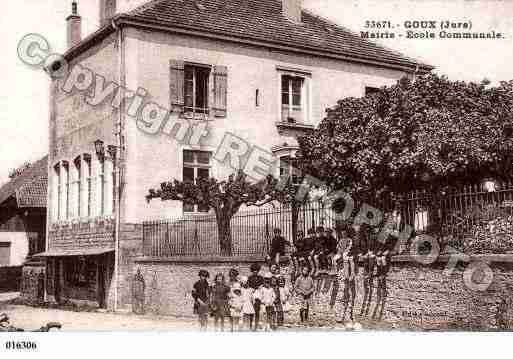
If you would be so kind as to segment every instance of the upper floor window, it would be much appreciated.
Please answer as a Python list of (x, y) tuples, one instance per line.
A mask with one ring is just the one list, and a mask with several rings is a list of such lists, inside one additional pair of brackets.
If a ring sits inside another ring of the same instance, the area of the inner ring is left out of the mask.
[(92, 210), (91, 206), (92, 198), (92, 180), (91, 175), (92, 173), (91, 156), (88, 156), (84, 155), (84, 161), (83, 161), (85, 168), (84, 167), (85, 187), (86, 203), (87, 205), (85, 209), (85, 210), (87, 217), (90, 217), (91, 215)]
[(365, 89), (365, 96), (370, 96), (378, 94), (380, 90), (379, 88), (375, 87), (366, 86)]
[(100, 189), (99, 190), (100, 200), (99, 204), (100, 206), (100, 215), (104, 215), (106, 212), (106, 200), (105, 195), (106, 181), (105, 164), (105, 160), (101, 159), (99, 163), (99, 172), (98, 177)]
[(61, 172), (61, 168), (60, 164), (56, 164), (58, 165), (55, 165), (54, 170), (55, 178), (57, 183), (56, 188), (56, 193), (57, 199), (55, 205), (56, 203), (56, 211), (54, 212), (56, 215), (56, 219), (59, 220), (63, 218), (61, 218), (62, 212), (61, 213), (62, 207), (62, 183)]
[(185, 65), (184, 70), (184, 88), (185, 112), (196, 114), (196, 113), (203, 114), (208, 114), (209, 110), (208, 94), (210, 71), (210, 67), (202, 66)]
[(280, 74), (280, 89), (281, 117), (280, 122), (291, 124), (308, 124), (310, 103), (310, 93), (309, 89), (311, 77), (311, 74), (298, 70), (289, 70), (285, 68), (277, 67)]
[[(198, 151), (184, 150), (183, 155), (183, 181), (195, 183), (200, 179), (208, 179), (211, 175), (211, 152), (203, 151)], [(183, 203), (184, 212), (194, 213), (195, 212), (208, 212), (209, 210), (208, 206), (197, 205), (189, 203)]]
[(63, 173), (60, 174), (64, 176), (64, 183), (63, 187), (64, 193), (63, 192), (64, 209), (64, 213), (65, 219), (69, 219), (70, 217), (70, 175), (69, 166), (68, 162), (64, 161), (63, 161), (62, 165)]
[(81, 155), (74, 160), (76, 175), (75, 185), (76, 201), (75, 206), (76, 204), (76, 213), (78, 217), (81, 217), (82, 213), (82, 179), (83, 181), (82, 174), (82, 160)]
[(170, 60), (170, 104), (173, 111), (183, 113), (188, 117), (203, 119), (207, 117), (226, 117), (227, 113), (228, 67), (221, 65), (216, 65), (189, 63), (182, 60)]

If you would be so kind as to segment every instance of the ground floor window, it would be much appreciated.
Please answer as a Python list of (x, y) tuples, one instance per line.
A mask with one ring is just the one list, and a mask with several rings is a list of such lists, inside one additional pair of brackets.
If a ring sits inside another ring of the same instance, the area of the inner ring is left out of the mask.
[[(203, 178), (209, 178), (211, 175), (211, 152), (205, 151), (200, 151), (184, 150), (183, 155), (183, 182), (192, 182), (194, 183)], [(208, 207), (191, 203), (184, 203), (183, 207), (185, 213), (204, 212), (208, 212), (209, 208)]]
[(0, 266), (9, 266), (10, 264), (10, 260), (11, 244), (10, 242), (0, 242)]

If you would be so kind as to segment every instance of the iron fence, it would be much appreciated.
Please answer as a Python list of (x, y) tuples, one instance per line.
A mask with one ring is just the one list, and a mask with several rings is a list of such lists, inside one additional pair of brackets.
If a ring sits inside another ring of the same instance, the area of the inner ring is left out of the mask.
[[(433, 233), (449, 239), (453, 246), (461, 247), (463, 238), (467, 236), (476, 236), (478, 230), (490, 231), (490, 221), (507, 221), (492, 228), (496, 234), (513, 236), (513, 228), (511, 219), (513, 215), (513, 185), (509, 182), (502, 183), (491, 192), (480, 185), (463, 187), (458, 191), (453, 191), (437, 199), (438, 203), (433, 203), (434, 199), (428, 192), (422, 191), (413, 192), (374, 206), (388, 214), (393, 214), (398, 228), (408, 225), (412, 226), (416, 233)], [(152, 257), (195, 256), (210, 256), (221, 255), (221, 251), (217, 224), (215, 215), (199, 215), (172, 220), (150, 221), (143, 223), (143, 241), (144, 255)], [(284, 237), (291, 242), (293, 238), (292, 207), (283, 205), (243, 211), (236, 214), (231, 220), (232, 256), (262, 256), (267, 254), (274, 228), (280, 228)], [(337, 216), (333, 209), (322, 202), (312, 202), (299, 207), (297, 229), (306, 233), (308, 229), (320, 226), (335, 228)]]

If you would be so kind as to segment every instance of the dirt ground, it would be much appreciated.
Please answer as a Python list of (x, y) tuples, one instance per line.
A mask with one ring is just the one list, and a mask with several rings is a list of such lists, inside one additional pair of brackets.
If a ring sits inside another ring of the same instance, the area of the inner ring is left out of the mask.
[[(41, 308), (16, 304), (17, 293), (0, 293), (0, 313), (6, 313), (10, 318), (11, 325), (28, 331), (37, 329), (49, 322), (61, 322), (63, 331), (198, 331), (197, 321), (193, 318), (180, 318), (168, 316), (144, 315), (137, 315), (130, 313), (118, 313), (91, 311), (77, 311), (48, 308)], [(326, 331), (338, 330), (342, 331), (351, 330), (383, 330), (400, 329), (388, 326), (376, 325), (376, 323), (352, 323), (340, 324), (333, 321), (328, 322), (324, 320), (317, 319), (314, 312), (308, 325), (300, 325), (292, 323), (292, 318), (286, 316), (285, 324), (281, 331), (303, 331), (307, 330)], [(209, 322), (209, 328), (214, 327), (212, 318)], [(227, 318), (225, 326), (228, 330), (229, 322)]]

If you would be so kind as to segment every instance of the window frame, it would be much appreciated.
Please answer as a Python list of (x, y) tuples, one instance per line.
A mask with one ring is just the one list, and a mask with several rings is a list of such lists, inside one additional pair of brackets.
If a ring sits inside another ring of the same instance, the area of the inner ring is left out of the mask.
[[(311, 72), (299, 69), (294, 69), (278, 66), (277, 65), (278, 81), (278, 97), (279, 122), (294, 125), (294, 124), (301, 125), (307, 125), (311, 123), (312, 105), (312, 76)], [(293, 98), (294, 92), (292, 88), (293, 78), (301, 79), (300, 105), (298, 107), (301, 114), (301, 118), (294, 121), (290, 121), (290, 114), (293, 107)], [(284, 92), (283, 85), (283, 79), (284, 75), (292, 78), (289, 80), (288, 105), (283, 103), (283, 96)], [(288, 106), (288, 110), (289, 116), (285, 118), (284, 114), (285, 110), (284, 106)]]
[(85, 170), (86, 172), (84, 178), (87, 191), (87, 208), (86, 213), (88, 218), (90, 218), (92, 214), (92, 160), (90, 156), (84, 156), (83, 161), (86, 165)]
[[(283, 154), (278, 157), (278, 172), (279, 178), (281, 178), (286, 175), (287, 177), (292, 179), (292, 184), (298, 185), (301, 184), (301, 171), (297, 170), (296, 174), (294, 171), (295, 167), (293, 167), (293, 163), (296, 159), (295, 154), (291, 153), (286, 153), (288, 154)], [(287, 164), (287, 168), (286, 166), (287, 172), (286, 174), (282, 174), (282, 169), (286, 168), (281, 164), (285, 162), (284, 158), (288, 158), (289, 162)]]
[(54, 167), (54, 174), (57, 180), (56, 192), (57, 195), (56, 208), (57, 206), (56, 217), (55, 219), (58, 221), (61, 220), (62, 210), (62, 186), (61, 169), (62, 167), (60, 163), (57, 163)]
[(75, 182), (74, 180), (74, 184), (76, 187), (76, 192), (77, 196), (75, 205), (77, 210), (76, 217), (79, 218), (82, 216), (82, 200), (83, 202), (82, 193), (82, 163), (83, 161), (82, 156), (78, 156), (74, 161), (75, 170), (77, 175)]
[(106, 213), (106, 197), (105, 193), (106, 187), (106, 160), (107, 159), (103, 158), (98, 160), (98, 164), (99, 162), (98, 172), (99, 190), (100, 194), (99, 203), (99, 215), (103, 217)]
[(65, 192), (64, 191), (65, 196), (65, 210), (64, 217), (65, 221), (70, 219), (70, 166), (68, 162), (63, 160), (62, 165), (63, 170), (64, 168), (65, 180), (64, 186)]
[[(184, 76), (183, 89), (183, 112), (186, 117), (201, 118), (208, 118), (211, 113), (211, 96), (210, 96), (213, 84), (213, 66), (211, 65), (202, 64), (189, 62), (185, 62), (183, 72)], [(205, 103), (204, 104), (205, 107), (201, 108), (196, 106), (198, 89), (197, 79), (198, 75), (197, 76), (198, 71), (202, 71), (209, 72), (205, 74), (206, 83), (204, 87), (205, 91), (204, 98)], [(188, 69), (192, 69), (192, 107), (187, 105), (187, 98), (189, 97), (187, 89), (188, 78), (187, 77)]]
[(364, 87), (364, 95), (365, 97), (370, 96), (374, 96), (379, 93), (380, 89), (379, 87), (366, 85)]
[[(193, 174), (195, 183), (199, 179), (198, 170), (203, 169), (208, 169), (208, 177), (213, 177), (213, 165), (212, 167), (213, 151), (210, 150), (183, 148), (181, 152), (182, 158), (182, 181), (185, 182), (184, 173), (185, 168), (193, 169)], [(209, 209), (203, 211), (199, 209), (199, 204), (190, 205), (194, 207), (192, 211), (186, 210), (186, 203), (183, 204), (182, 212), (187, 215), (202, 214), (206, 214), (211, 210)], [(209, 159), (208, 164), (203, 163), (199, 162), (197, 157), (197, 153), (206, 153), (209, 155)], [(187, 162), (185, 159), (185, 152), (191, 152), (193, 156), (193, 162)]]

